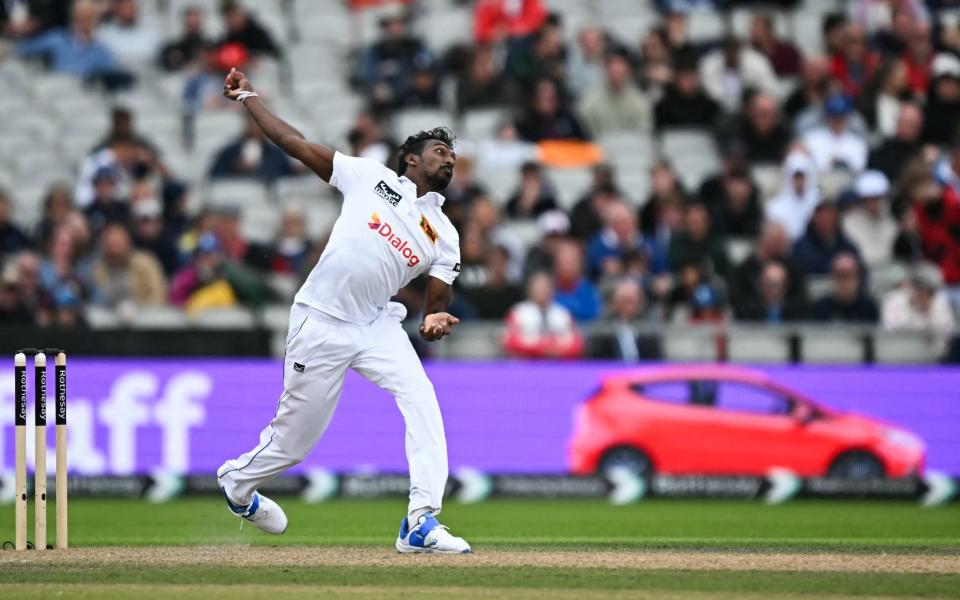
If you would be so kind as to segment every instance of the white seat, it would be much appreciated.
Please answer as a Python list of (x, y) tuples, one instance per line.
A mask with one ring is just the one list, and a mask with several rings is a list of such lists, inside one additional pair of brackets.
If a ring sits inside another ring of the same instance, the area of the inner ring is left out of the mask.
[(764, 201), (774, 196), (780, 190), (782, 175), (782, 171), (779, 166), (771, 165), (760, 165), (751, 167), (751, 175), (758, 189), (761, 199)]
[(169, 306), (144, 306), (138, 308), (129, 324), (131, 328), (138, 329), (179, 329), (187, 327), (188, 323), (186, 314), (181, 310), (175, 307)]
[(729, 258), (731, 264), (740, 264), (748, 257), (753, 250), (755, 244), (755, 240), (737, 239), (729, 239), (726, 243), (726, 252)]
[(279, 299), (291, 302), (298, 289), (299, 280), (296, 275), (288, 273), (272, 273), (267, 276), (266, 281), (269, 288)]
[(427, 11), (417, 29), (424, 35), (427, 45), (438, 54), (442, 54), (446, 49), (452, 45), (463, 42), (465, 32), (471, 31), (473, 22), (472, 13), (469, 7), (449, 7), (443, 9)]
[(275, 238), (279, 225), (280, 219), (279, 208), (271, 205), (248, 205), (242, 210), (240, 227), (242, 235), (251, 242), (262, 243), (269, 243)]
[(333, 189), (314, 174), (298, 176), (284, 177), (277, 180), (274, 185), (274, 192), (278, 200), (282, 203), (294, 201), (302, 203), (310, 202), (320, 198), (329, 198), (332, 194), (329, 190)]
[(878, 364), (926, 364), (936, 362), (938, 358), (936, 350), (930, 336), (924, 332), (902, 331), (880, 331), (875, 334), (875, 359)]
[(109, 329), (119, 327), (121, 323), (119, 317), (112, 308), (91, 304), (84, 306), (84, 317), (88, 325), (93, 329)]
[(191, 316), (190, 322), (194, 325), (200, 328), (213, 329), (250, 329), (256, 325), (256, 321), (253, 314), (245, 308), (239, 307), (232, 308), (223, 308), (203, 310)]
[(484, 108), (480, 109), (472, 109), (467, 111), (463, 114), (461, 130), (461, 137), (471, 140), (483, 140), (496, 138), (497, 129), (499, 125), (509, 118), (509, 111), (502, 108)]
[(713, 10), (695, 10), (688, 13), (688, 36), (691, 42), (698, 43), (715, 41), (723, 37), (725, 33), (725, 27), (723, 15)]
[(208, 204), (219, 207), (228, 206), (242, 208), (270, 206), (267, 190), (263, 183), (253, 179), (243, 178), (235, 179), (217, 179), (210, 182), (207, 187), (206, 196)]
[(269, 304), (262, 309), (260, 314), (261, 322), (264, 327), (272, 331), (286, 332), (289, 324), (290, 308), (289, 304)]
[(715, 147), (713, 138), (707, 133), (702, 131), (682, 129), (664, 131), (661, 140), (661, 149), (664, 156), (671, 162), (679, 176), (688, 188), (697, 189), (705, 177), (715, 172), (719, 167), (719, 158)]
[(896, 287), (906, 279), (907, 271), (904, 265), (897, 263), (884, 266), (875, 266), (870, 269), (869, 276), (869, 281), (870, 293), (876, 298), (880, 298), (887, 292)]
[(552, 183), (557, 196), (557, 200), (560, 207), (568, 211), (572, 208), (581, 195), (588, 190), (592, 182), (592, 174), (590, 169), (586, 168), (565, 169), (557, 168), (551, 168), (546, 170), (546, 179)]
[(832, 363), (855, 364), (861, 363), (865, 360), (864, 345), (864, 333), (853, 330), (838, 329), (826, 326), (813, 329), (805, 329), (802, 333), (802, 360), (807, 363)]
[(830, 276), (821, 275), (821, 276), (814, 275), (809, 277), (807, 283), (808, 296), (812, 299), (815, 300), (828, 295), (832, 293), (835, 288), (835, 284), (833, 280)]
[(667, 360), (688, 361), (713, 361), (717, 359), (717, 349), (715, 332), (713, 328), (676, 327), (668, 329), (662, 337), (664, 354)]
[[(657, 16), (652, 12), (634, 10), (632, 13), (625, 14), (605, 22), (605, 28), (616, 40), (629, 47), (634, 48), (639, 46), (640, 42), (649, 30), (653, 28), (657, 22)], [(607, 3), (603, 2), (601, 6)]]
[(730, 331), (728, 353), (731, 361), (757, 362), (764, 363), (778, 363), (787, 362), (790, 358), (790, 350), (789, 341), (784, 333), (779, 331), (775, 328), (748, 328), (738, 327)]
[(790, 29), (787, 17), (785, 13), (771, 9), (765, 10), (760, 7), (752, 7), (737, 7), (732, 10), (731, 19), (732, 32), (737, 38), (742, 40), (749, 38), (749, 28), (753, 15), (762, 11), (765, 12), (773, 17), (775, 31), (782, 37), (790, 37)]
[(429, 109), (416, 109), (398, 112), (394, 118), (394, 133), (398, 139), (403, 139), (420, 131), (432, 129), (439, 126), (453, 128), (455, 124), (454, 119), (446, 111)]

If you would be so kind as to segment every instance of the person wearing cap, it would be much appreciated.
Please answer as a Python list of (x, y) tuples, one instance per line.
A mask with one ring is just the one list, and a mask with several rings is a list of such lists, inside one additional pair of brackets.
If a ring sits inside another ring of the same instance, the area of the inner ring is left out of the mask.
[(820, 200), (820, 194), (817, 184), (817, 170), (810, 156), (804, 152), (795, 150), (788, 155), (784, 161), (781, 188), (778, 194), (768, 200), (765, 205), (766, 216), (768, 220), (777, 222), (784, 227), (791, 241), (798, 239), (804, 232), (815, 209)]
[(171, 278), (181, 266), (180, 254), (173, 240), (166, 234), (162, 217), (162, 210), (159, 202), (155, 199), (149, 199), (135, 203), (131, 209), (132, 217), (132, 239), (135, 247), (150, 253), (159, 261), (166, 276)]
[(864, 138), (853, 132), (849, 125), (849, 117), (853, 110), (853, 104), (850, 97), (842, 94), (832, 94), (825, 102), (823, 108), (827, 124), (812, 129), (802, 136), (802, 143), (812, 157), (818, 169), (824, 172), (836, 169), (842, 169), (856, 173), (861, 172), (866, 166), (868, 154), (868, 147)]
[(950, 53), (941, 53), (935, 57), (931, 66), (931, 80), (927, 93), (927, 98), (924, 110), (925, 124), (922, 137), (924, 142), (940, 145), (951, 144), (960, 130), (960, 59)]
[(879, 171), (870, 170), (863, 173), (857, 180), (854, 187), (857, 205), (845, 213), (842, 222), (843, 233), (859, 248), (864, 261), (870, 267), (889, 265), (893, 258), (893, 246), (898, 234), (898, 225), (891, 213), (888, 201), (890, 185), (885, 175)]
[(380, 109), (393, 107), (402, 97), (407, 87), (416, 64), (431, 61), (430, 53), (423, 41), (412, 34), (409, 28), (409, 15), (405, 7), (395, 5), (379, 19), (380, 38), (363, 52), (359, 70), (363, 86), (369, 92), (373, 106)]
[(117, 190), (118, 173), (113, 167), (102, 167), (95, 174), (93, 178), (93, 196), (90, 204), (83, 210), (93, 231), (96, 235), (110, 223), (127, 223), (130, 213), (130, 207), (125, 198), (121, 199)]
[(838, 208), (835, 199), (824, 198), (816, 208), (805, 233), (794, 245), (792, 254), (795, 261), (809, 275), (825, 275), (830, 272), (831, 264), (835, 256), (842, 253), (849, 253), (857, 257), (858, 263), (862, 260), (858, 249), (844, 234), (839, 224)]
[(884, 296), (882, 304), (882, 323), (884, 328), (895, 331), (917, 331), (930, 333), (937, 354), (944, 354), (956, 326), (956, 320), (947, 295), (943, 289), (943, 279), (938, 268), (930, 263), (922, 263), (915, 268), (904, 283)]

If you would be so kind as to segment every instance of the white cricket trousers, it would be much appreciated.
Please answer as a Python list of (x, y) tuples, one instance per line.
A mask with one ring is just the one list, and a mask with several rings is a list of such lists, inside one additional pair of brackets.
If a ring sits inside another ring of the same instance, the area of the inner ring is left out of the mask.
[(448, 475), (447, 452), (442, 418), (433, 386), (400, 323), (407, 312), (402, 305), (391, 302), (371, 324), (357, 326), (296, 303), (291, 310), (284, 363), (284, 387), (275, 416), (261, 433), (259, 444), (247, 453), (226, 463), (218, 469), (219, 482), (232, 502), (241, 505), (250, 503), (255, 490), (290, 467), (301, 462), (321, 437), (331, 420), (340, 397), (347, 369), (351, 368), (394, 396), (406, 425), (405, 449), (410, 473), (409, 512), (423, 508), (439, 511)]

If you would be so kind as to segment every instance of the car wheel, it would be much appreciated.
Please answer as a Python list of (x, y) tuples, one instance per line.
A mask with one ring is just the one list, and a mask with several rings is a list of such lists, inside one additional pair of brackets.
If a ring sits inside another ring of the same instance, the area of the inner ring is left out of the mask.
[(653, 469), (650, 459), (642, 452), (634, 448), (626, 447), (618, 447), (609, 450), (605, 453), (598, 466), (598, 472), (605, 473), (611, 469), (617, 467), (623, 467), (642, 477), (650, 475)]
[(828, 477), (859, 480), (882, 478), (885, 474), (883, 466), (877, 457), (865, 451), (851, 451), (843, 454), (836, 459), (828, 471)]

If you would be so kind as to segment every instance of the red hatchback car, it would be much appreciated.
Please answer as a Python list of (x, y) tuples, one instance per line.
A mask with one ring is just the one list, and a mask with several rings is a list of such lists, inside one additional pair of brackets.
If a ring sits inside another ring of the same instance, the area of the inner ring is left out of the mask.
[(924, 441), (910, 432), (865, 416), (835, 411), (775, 382), (759, 371), (723, 365), (682, 365), (633, 370), (605, 377), (599, 390), (577, 409), (570, 451), (572, 473), (585, 475), (605, 471), (612, 466), (625, 466), (644, 476), (650, 473), (765, 476), (774, 467), (787, 468), (802, 477), (829, 476), (851, 478), (902, 477), (922, 474), (925, 461)]

